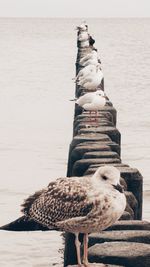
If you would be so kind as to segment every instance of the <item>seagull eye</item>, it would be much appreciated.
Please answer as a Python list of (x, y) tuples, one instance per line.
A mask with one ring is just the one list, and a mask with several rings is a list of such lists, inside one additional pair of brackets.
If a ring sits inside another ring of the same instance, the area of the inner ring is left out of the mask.
[(109, 178), (105, 176), (105, 175), (101, 177), (104, 179), (102, 180), (107, 180)]

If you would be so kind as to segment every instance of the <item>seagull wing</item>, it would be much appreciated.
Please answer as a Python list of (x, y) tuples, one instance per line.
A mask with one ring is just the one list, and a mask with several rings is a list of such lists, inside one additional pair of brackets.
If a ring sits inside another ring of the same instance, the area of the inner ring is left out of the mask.
[(46, 189), (37, 192), (33, 195), (28, 198), (27, 199), (22, 206), (23, 207), (22, 211), (30, 218), (50, 228), (56, 228), (56, 224), (65, 220), (77, 217), (85, 216), (91, 211), (93, 207), (93, 203), (88, 199), (87, 192), (88, 191), (77, 179), (65, 178), (58, 178), (55, 182), (51, 182)]
[(88, 34), (86, 33), (81, 33), (78, 37), (78, 41), (87, 41), (88, 39)]
[(86, 103), (90, 103), (92, 101), (94, 93), (90, 92), (91, 93), (88, 93), (78, 98), (79, 99), (75, 102), (80, 106), (82, 106)]
[(80, 79), (78, 83), (80, 85), (84, 87), (84, 84), (88, 82), (92, 82), (93, 79), (88, 76), (88, 77)]
[(82, 63), (90, 59), (92, 56), (91, 54), (87, 54), (87, 55), (82, 58), (81, 58), (80, 63), (82, 66)]

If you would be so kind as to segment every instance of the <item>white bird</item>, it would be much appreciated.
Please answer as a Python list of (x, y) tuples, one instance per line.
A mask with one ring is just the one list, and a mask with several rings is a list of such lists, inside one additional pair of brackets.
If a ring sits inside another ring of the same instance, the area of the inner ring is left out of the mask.
[(85, 21), (83, 23), (76, 27), (76, 30), (80, 31), (79, 32), (83, 31), (87, 31), (88, 30), (88, 26)]
[(105, 94), (104, 91), (100, 90), (98, 90), (94, 92), (90, 92), (78, 98), (76, 102), (78, 105), (82, 107), (86, 110), (92, 111), (96, 111), (105, 106), (106, 102)]
[(24, 202), (22, 210), (27, 218), (32, 219), (45, 226), (51, 229), (67, 231), (75, 234), (75, 243), (77, 254), (78, 267), (79, 265), (81, 267), (80, 244), (78, 237), (79, 233), (84, 233), (84, 248), (83, 263), (86, 267), (89, 265), (88, 258), (88, 234), (94, 232), (98, 232), (105, 229), (115, 223), (123, 213), (126, 205), (126, 199), (120, 184), (120, 172), (115, 167), (106, 165), (102, 167), (99, 167), (92, 177), (87, 176), (76, 178), (77, 177), (63, 178), (59, 178), (55, 181), (51, 182), (46, 188), (39, 191), (32, 195)]
[(85, 31), (81, 31), (83, 32), (79, 33), (77, 40), (78, 40), (79, 47), (88, 47), (89, 45), (89, 36), (87, 32)]
[(79, 80), (82, 80), (84, 83), (84, 80), (88, 80), (89, 78), (89, 80), (94, 79), (94, 76), (97, 75), (103, 76), (103, 73), (102, 72), (100, 63), (97, 63), (97, 65), (91, 65), (91, 64), (85, 67), (84, 68), (84, 69), (88, 67), (89, 66), (93, 66), (93, 68), (90, 68), (90, 71), (88, 71), (88, 75), (86, 74), (83, 75), (79, 77)]
[(93, 50), (92, 51), (80, 59), (79, 64), (82, 65), (89, 60), (94, 59), (92, 58), (96, 58), (98, 61), (98, 55), (97, 51)]
[(89, 36), (87, 32), (85, 31), (86, 32), (81, 32), (78, 36), (78, 41), (80, 41), (80, 42), (89, 40)]
[(76, 101), (76, 102), (79, 106), (83, 107), (85, 104), (90, 103), (92, 102), (95, 96), (96, 94), (96, 96), (105, 97), (105, 92), (102, 90), (98, 90), (94, 92), (90, 92), (83, 95), (79, 97)]
[[(96, 92), (91, 92), (84, 95), (80, 97), (76, 100), (76, 104), (77, 104), (83, 108), (84, 110), (89, 111), (90, 111), (89, 120), (90, 124), (93, 120), (96, 124), (95, 127), (97, 126), (98, 128), (98, 118), (97, 120), (98, 114), (98, 110), (99, 110), (105, 106), (107, 101), (106, 102), (106, 97), (105, 93), (101, 90), (97, 90)], [(95, 114), (95, 116), (94, 121), (91, 117), (93, 111)]]
[(99, 85), (100, 85), (103, 78), (104, 77), (102, 72), (101, 70), (97, 68), (96, 72), (84, 77), (84, 75), (78, 82), (77, 80), (77, 84), (85, 88), (85, 89), (94, 90), (92, 89), (97, 89)]
[(72, 78), (76, 81), (79, 80), (84, 77), (87, 77), (85, 76), (92, 74), (90, 73), (96, 72), (96, 68), (100, 67), (98, 68), (100, 68), (101, 65), (99, 63), (96, 65), (91, 65), (91, 64), (85, 67), (80, 70), (75, 78)]
[(89, 46), (89, 40), (84, 40), (86, 41), (80, 41), (82, 42), (78, 43), (78, 47), (83, 48), (88, 48)]

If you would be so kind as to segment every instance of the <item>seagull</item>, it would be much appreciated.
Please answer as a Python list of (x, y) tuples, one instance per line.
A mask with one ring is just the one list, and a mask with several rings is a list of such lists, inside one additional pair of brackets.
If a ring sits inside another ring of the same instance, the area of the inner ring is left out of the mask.
[(100, 89), (99, 89), (96, 91), (87, 93), (83, 95), (78, 98), (70, 99), (70, 101), (76, 101), (76, 104), (80, 105), (82, 107), (84, 104), (92, 102), (94, 96), (97, 95), (102, 96), (106, 98), (107, 98), (107, 97), (104, 91)]
[(96, 67), (96, 72), (94, 73), (92, 73), (84, 78), (84, 75), (78, 82), (77, 80), (77, 84), (85, 88), (86, 89), (92, 90), (97, 88), (100, 85), (103, 78), (104, 77), (102, 71), (98, 68), (100, 67)]
[(79, 80), (84, 77), (86, 77), (86, 76), (91, 74), (92, 72), (96, 72), (96, 68), (100, 67), (99, 68), (99, 70), (101, 65), (98, 63), (99, 64), (95, 65), (90, 64), (79, 71), (76, 77), (72, 79), (76, 81), (75, 82)]
[(88, 48), (89, 46), (89, 40), (85, 40), (85, 41), (78, 42), (78, 47), (81, 48)]
[(93, 50), (92, 51), (80, 59), (79, 64), (82, 65), (87, 61), (93, 59), (94, 58), (95, 60), (95, 57), (98, 61), (98, 55), (97, 51)]
[(78, 36), (78, 41), (82, 41), (80, 42), (85, 41), (89, 40), (89, 37), (87, 32), (85, 31), (86, 32), (81, 32)]
[(88, 257), (88, 233), (98, 232), (107, 228), (117, 221), (123, 213), (126, 205), (126, 199), (121, 185), (120, 184), (120, 172), (115, 167), (106, 165), (98, 168), (92, 177), (86, 176), (81, 177), (59, 178), (55, 181), (51, 182), (46, 188), (37, 192), (25, 200), (25, 201), (22, 205), (22, 210), (26, 217), (34, 220), (50, 229), (60, 230), (73, 233), (75, 236), (75, 242), (78, 266), (81, 267), (82, 265), (80, 251), (80, 243), (78, 237), (80, 232), (84, 234), (84, 246), (83, 265), (87, 267), (89, 266)]
[(90, 92), (80, 97), (76, 100), (76, 104), (77, 104), (83, 108), (84, 110), (89, 111), (90, 111), (90, 122), (92, 121), (91, 116), (92, 112), (95, 112), (95, 116), (94, 120), (97, 124), (98, 127), (98, 123), (97, 119), (98, 115), (98, 110), (99, 110), (105, 106), (107, 101), (106, 99), (106, 95), (105, 95), (104, 91), (100, 90), (98, 90), (94, 92)]
[(89, 45), (89, 36), (87, 32), (85, 31), (83, 31), (79, 33), (78, 38), (77, 37), (79, 47), (88, 47)]
[(88, 30), (88, 26), (84, 20), (83, 23), (76, 27), (76, 30), (80, 31), (79, 32), (83, 31), (87, 31)]
[(83, 95), (79, 97), (76, 101), (76, 103), (82, 107), (86, 104), (89, 103), (91, 103), (93, 100), (95, 96), (105, 97), (106, 96), (104, 91), (102, 90), (98, 90), (94, 92), (90, 92)]

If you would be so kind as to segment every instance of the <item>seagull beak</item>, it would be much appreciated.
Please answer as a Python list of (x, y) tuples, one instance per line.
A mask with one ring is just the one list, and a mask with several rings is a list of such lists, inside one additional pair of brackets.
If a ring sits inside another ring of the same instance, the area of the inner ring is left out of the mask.
[(75, 99), (71, 99), (68, 101), (76, 101), (78, 99), (76, 98)]
[(124, 191), (124, 187), (122, 186), (118, 183), (117, 185), (113, 185), (113, 187), (121, 193), (125, 192)]

